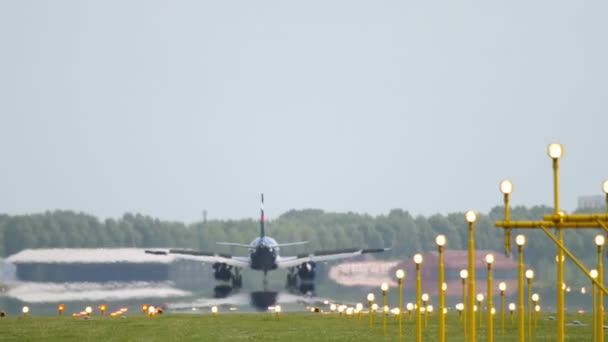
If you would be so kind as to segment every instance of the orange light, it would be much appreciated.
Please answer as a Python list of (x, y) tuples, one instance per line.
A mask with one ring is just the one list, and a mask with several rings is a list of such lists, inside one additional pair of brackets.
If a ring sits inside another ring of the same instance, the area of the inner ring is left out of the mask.
[(59, 315), (62, 315), (63, 312), (65, 307), (64, 308), (64, 304), (58, 304), (57, 308)]
[(100, 306), (99, 304), (99, 310), (100, 310), (102, 315), (104, 314), (106, 310), (106, 306), (105, 304), (101, 304)]
[(147, 313), (148, 309), (148, 305), (146, 304), (144, 304), (141, 306), (142, 312)]

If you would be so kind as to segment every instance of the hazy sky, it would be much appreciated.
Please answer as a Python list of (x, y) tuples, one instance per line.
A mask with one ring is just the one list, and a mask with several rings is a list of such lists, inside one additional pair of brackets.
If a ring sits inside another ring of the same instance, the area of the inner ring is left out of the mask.
[(562, 206), (573, 211), (578, 195), (600, 194), (600, 182), (608, 176), (608, 19), (607, 1), (196, 1), (0, 1), (0, 212), (14, 214), (59, 209), (84, 211), (103, 217), (118, 217), (127, 211), (189, 222), (201, 219), (201, 211), (207, 208), (209, 218), (257, 217), (259, 193), (265, 192), (267, 215), (272, 218), (294, 207), (382, 214), (399, 207), (416, 214), (448, 213), (472, 208), (484, 212), (503, 201), (497, 183), (507, 176), (514, 181), (513, 204), (552, 204), (551, 165), (545, 145), (559, 139), (566, 147), (560, 170)]

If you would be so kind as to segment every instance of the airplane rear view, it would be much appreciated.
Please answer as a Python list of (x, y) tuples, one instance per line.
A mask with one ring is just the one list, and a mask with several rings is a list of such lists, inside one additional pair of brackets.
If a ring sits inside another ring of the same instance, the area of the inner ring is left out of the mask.
[(319, 251), (312, 253), (306, 253), (293, 256), (279, 256), (280, 247), (308, 244), (308, 241), (291, 242), (280, 244), (273, 238), (265, 235), (264, 197), (261, 193), (260, 234), (249, 245), (232, 242), (217, 242), (218, 245), (241, 247), (249, 249), (249, 256), (237, 256), (184, 249), (154, 250), (146, 250), (146, 253), (161, 255), (172, 254), (180, 258), (198, 261), (213, 264), (215, 279), (223, 281), (230, 281), (233, 288), (242, 288), (242, 280), (241, 269), (250, 269), (264, 272), (264, 285), (266, 286), (266, 272), (280, 268), (288, 270), (286, 285), (289, 289), (299, 289), (303, 293), (313, 292), (316, 263), (318, 262), (348, 258), (363, 254), (383, 252), (391, 248), (378, 248), (372, 249), (352, 248), (335, 250)]

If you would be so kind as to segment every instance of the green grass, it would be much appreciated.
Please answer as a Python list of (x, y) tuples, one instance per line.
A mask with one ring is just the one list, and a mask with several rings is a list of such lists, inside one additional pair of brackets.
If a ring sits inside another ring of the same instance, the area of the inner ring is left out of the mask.
[[(382, 336), (381, 316), (377, 314), (374, 318), (374, 329), (368, 329), (368, 317), (364, 315), (361, 324), (356, 317), (347, 317), (334, 314), (284, 313), (279, 317), (263, 313), (239, 314), (221, 314), (216, 317), (206, 314), (175, 314), (168, 313), (151, 318), (141, 315), (130, 315), (125, 319), (94, 316), (89, 321), (81, 318), (49, 316), (15, 317), (5, 317), (0, 319), (0, 340), (25, 341), (185, 341), (291, 341), (397, 341), (397, 319), (388, 316), (387, 337)], [(566, 323), (576, 319), (590, 325), (584, 326), (566, 326), (567, 341), (592, 341), (591, 315), (568, 314)], [(538, 325), (533, 334), (533, 341), (555, 341), (555, 321), (549, 321), (547, 313), (539, 316)], [(446, 341), (463, 341), (463, 329), (458, 317), (453, 314), (447, 315)], [(494, 341), (517, 341), (517, 329), (506, 316), (506, 334), (500, 334), (500, 318), (495, 319)], [(428, 318), (428, 327), (423, 330), (423, 341), (437, 341), (437, 326), (434, 316)], [(404, 341), (413, 341), (414, 323), (404, 315)], [(477, 333), (477, 341), (486, 341), (486, 322), (484, 317), (482, 326)]]

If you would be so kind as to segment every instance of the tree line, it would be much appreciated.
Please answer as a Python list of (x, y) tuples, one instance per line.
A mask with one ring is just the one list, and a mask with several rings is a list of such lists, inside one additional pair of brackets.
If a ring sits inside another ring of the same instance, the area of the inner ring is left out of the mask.
[[(5, 257), (28, 248), (98, 248), (135, 247), (142, 248), (165, 247), (188, 248), (245, 255), (243, 248), (215, 245), (219, 241), (248, 243), (259, 234), (259, 222), (253, 219), (231, 220), (213, 220), (188, 224), (180, 222), (163, 221), (146, 215), (128, 213), (117, 219), (100, 220), (92, 215), (70, 211), (54, 211), (28, 215), (0, 215), (0, 255)], [(356, 213), (332, 213), (317, 209), (289, 210), (267, 224), (267, 233), (279, 242), (310, 241), (308, 245), (285, 247), (281, 254), (292, 254), (322, 250), (355, 247), (373, 248), (392, 247), (389, 252), (375, 255), (379, 259), (409, 259), (416, 253), (422, 253), (436, 249), (435, 238), (437, 234), (447, 235), (447, 249), (467, 249), (468, 229), (462, 212), (427, 216), (414, 216), (403, 209), (393, 209), (388, 214), (375, 216)], [(512, 239), (519, 233), (526, 234), (528, 242), (525, 247), (525, 262), (536, 270), (540, 284), (553, 285), (555, 277), (554, 257), (556, 248), (541, 230), (513, 230)], [(494, 227), (494, 221), (503, 219), (503, 207), (496, 207), (486, 214), (480, 214), (475, 225), (475, 239), (476, 249), (488, 249), (503, 252), (503, 230)], [(564, 234), (567, 247), (589, 268), (594, 268), (596, 260), (596, 250), (592, 238), (601, 231), (568, 229)], [(552, 212), (551, 208), (544, 206), (516, 207), (511, 209), (511, 220), (539, 220), (543, 214)], [(587, 281), (569, 260), (566, 264), (566, 282), (576, 285), (586, 285)], [(513, 257), (516, 253), (515, 245), (512, 241)]]

